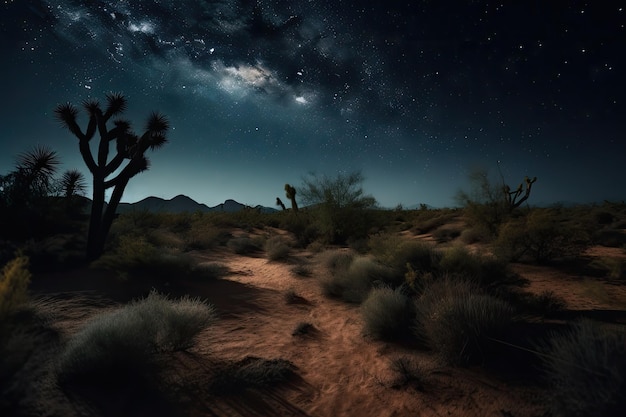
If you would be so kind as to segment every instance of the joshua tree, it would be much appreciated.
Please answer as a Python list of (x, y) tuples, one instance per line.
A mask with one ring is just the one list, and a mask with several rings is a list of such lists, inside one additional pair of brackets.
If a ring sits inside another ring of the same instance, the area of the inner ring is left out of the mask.
[[(161, 114), (153, 112), (148, 119), (145, 133), (139, 136), (132, 132), (130, 122), (119, 119), (113, 122), (113, 127), (106, 126), (112, 117), (120, 114), (127, 108), (126, 100), (121, 94), (111, 93), (106, 96), (107, 104), (104, 112), (97, 100), (84, 101), (83, 106), (90, 117), (85, 132), (77, 124), (78, 109), (69, 103), (59, 105), (55, 110), (56, 115), (64, 127), (78, 138), (80, 154), (93, 177), (93, 195), (87, 243), (87, 258), (92, 259), (99, 257), (103, 251), (105, 241), (116, 213), (117, 208), (126, 186), (131, 178), (149, 168), (149, 161), (145, 154), (148, 149), (158, 149), (167, 142), (165, 134), (169, 126), (167, 119)], [(97, 131), (99, 135), (97, 158), (91, 153), (90, 142)], [(105, 211), (105, 190), (113, 188), (110, 200)], [(109, 160), (110, 146), (115, 142), (115, 155)], [(119, 170), (116, 176), (109, 178), (112, 174)]]
[(291, 200), (291, 203), (293, 211), (296, 212), (298, 211), (298, 206), (295, 198), (296, 194), (296, 188), (286, 183), (284, 188), (286, 193), (286, 197)]
[[(524, 183), (520, 183), (518, 187), (515, 191), (511, 191), (510, 187), (507, 184), (503, 185), (503, 190), (505, 197), (509, 210), (512, 210), (518, 207), (525, 201), (528, 199), (531, 191), (532, 185), (538, 179), (535, 177), (531, 180), (527, 175), (524, 179), (526, 185), (523, 197), (522, 194), (524, 187)], [(518, 200), (517, 200), (521, 195), (522, 197)]]
[(283, 211), (287, 209), (286, 208), (284, 204), (280, 198), (278, 196), (276, 199), (276, 205), (281, 207)]

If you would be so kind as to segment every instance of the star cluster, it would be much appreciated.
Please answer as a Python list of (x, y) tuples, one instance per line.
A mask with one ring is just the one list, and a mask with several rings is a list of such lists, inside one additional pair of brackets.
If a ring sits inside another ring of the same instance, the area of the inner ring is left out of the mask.
[[(623, 147), (624, 82), (622, 53), (626, 44), (626, 14), (619, 2), (531, 2), (435, 1), (358, 3), (326, 0), (298, 1), (262, 0), (100, 1), (38, 1), (3, 3), (2, 52), (10, 61), (1, 78), (15, 105), (0, 121), (11, 126), (7, 134), (22, 135), (18, 121), (31, 117), (49, 119), (55, 103), (101, 97), (109, 90), (122, 91), (130, 97), (132, 118), (142, 118), (152, 108), (162, 109), (172, 120), (171, 151), (160, 160), (155, 156), (153, 180), (142, 179), (142, 190), (129, 188), (130, 200), (152, 194), (176, 195), (163, 187), (175, 183), (176, 167), (186, 166), (188, 178), (179, 178), (187, 195), (208, 203), (210, 190), (196, 191), (203, 176), (212, 188), (228, 191), (239, 190), (247, 202), (262, 196), (251, 191), (242, 171), (260, 172), (268, 187), (276, 181), (275, 190), (311, 170), (332, 174), (338, 170), (363, 169), (375, 196), (386, 206), (423, 202), (448, 206), (471, 166), (482, 165), (492, 169), (499, 160), (513, 183), (525, 174), (540, 176), (536, 191), (544, 201), (624, 197), (598, 186), (581, 197), (579, 175), (595, 172), (597, 184), (608, 175)], [(48, 120), (39, 127), (61, 144), (63, 131), (51, 133)], [(6, 153), (24, 150), (2, 145)], [(237, 197), (221, 193), (214, 201)], [(74, 152), (69, 145), (60, 145), (64, 153)], [(34, 135), (39, 131), (31, 126), (25, 134)], [(9, 154), (0, 163), (11, 163)], [(11, 74), (20, 74), (17, 84)]]

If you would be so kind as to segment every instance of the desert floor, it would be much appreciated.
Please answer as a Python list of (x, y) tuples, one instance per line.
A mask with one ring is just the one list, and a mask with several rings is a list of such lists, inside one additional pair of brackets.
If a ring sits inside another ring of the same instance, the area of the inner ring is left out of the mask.
[[(33, 357), (30, 375), (35, 379), (27, 396), (20, 400), (24, 415), (68, 416), (105, 415), (274, 416), (465, 416), (537, 417), (545, 415), (544, 396), (546, 388), (531, 376), (537, 373), (512, 366), (516, 354), (529, 355), (511, 346), (513, 354), (499, 362), (495, 359), (488, 367), (460, 368), (441, 366), (435, 355), (406, 344), (376, 341), (363, 334), (360, 307), (324, 297), (317, 279), (327, 273), (322, 261), (323, 254), (294, 249), (288, 260), (270, 261), (262, 254), (238, 255), (224, 248), (192, 252), (199, 262), (218, 262), (228, 266), (230, 273), (222, 278), (201, 283), (182, 283), (157, 289), (175, 296), (188, 294), (205, 298), (217, 308), (220, 319), (202, 333), (198, 343), (190, 351), (171, 354), (164, 358), (170, 365), (162, 378), (164, 383), (157, 392), (130, 391), (124, 393), (88, 392), (81, 396), (64, 392), (54, 383), (49, 366)], [(148, 290), (139, 284), (117, 283), (110, 273), (81, 268), (73, 271), (35, 276), (30, 291), (42, 310), (51, 313), (52, 327), (60, 331), (60, 338), (42, 336), (41, 355), (53, 354), (60, 344), (92, 316), (115, 307)], [(514, 264), (513, 269), (529, 282), (523, 290), (540, 293), (549, 289), (564, 299), (567, 305), (562, 321), (584, 314), (615, 323), (626, 324), (626, 284), (592, 276), (572, 269)], [(208, 388), (208, 381), (223, 364), (252, 359), (286, 359), (295, 365), (295, 375), (289, 383), (270, 388), (233, 390), (218, 396)], [(398, 357), (411, 358), (420, 368), (420, 381), (402, 382), (390, 364)], [(586, 256), (626, 256), (622, 250), (594, 246)], [(297, 264), (307, 265), (311, 272), (309, 277), (296, 276), (291, 269)], [(312, 324), (312, 330), (303, 335), (293, 335), (295, 328), (303, 322)], [(430, 241), (430, 234), (415, 237)]]

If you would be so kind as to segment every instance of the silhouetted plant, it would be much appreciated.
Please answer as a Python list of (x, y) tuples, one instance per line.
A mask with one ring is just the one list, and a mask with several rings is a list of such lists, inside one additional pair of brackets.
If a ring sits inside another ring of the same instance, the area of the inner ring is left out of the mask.
[(67, 198), (75, 196), (81, 196), (85, 194), (86, 188), (86, 184), (84, 176), (79, 170), (71, 170), (65, 171), (61, 177), (60, 183), (61, 189), (62, 194)]
[(311, 174), (303, 179), (303, 184), (300, 190), (301, 198), (307, 204), (315, 206), (316, 212), (319, 216), (320, 229), (329, 243), (345, 243), (348, 238), (361, 238), (366, 236), (371, 224), (367, 211), (375, 207), (376, 201), (374, 197), (365, 194), (361, 185), (364, 179), (359, 171), (346, 174), (339, 174), (333, 178)]
[(56, 152), (45, 146), (37, 146), (32, 150), (19, 155), (14, 170), (6, 175), (0, 177), (0, 224), (4, 237), (23, 238), (37, 237), (50, 228), (46, 218), (51, 213), (51, 202), (47, 198), (55, 193), (54, 175), (60, 162)]
[(285, 205), (284, 204), (280, 198), (278, 196), (276, 199), (276, 205), (281, 207), (284, 212), (286, 209)]
[[(78, 109), (69, 103), (57, 106), (55, 112), (62, 125), (78, 138), (80, 153), (93, 178), (93, 197), (87, 244), (87, 257), (93, 260), (102, 254), (105, 242), (125, 188), (132, 177), (148, 169), (149, 161), (145, 154), (148, 149), (158, 149), (167, 142), (165, 134), (169, 126), (167, 119), (159, 113), (152, 113), (148, 119), (145, 133), (139, 136), (132, 132), (130, 123), (125, 120), (114, 120), (114, 127), (107, 126), (113, 116), (121, 114), (127, 107), (126, 99), (120, 94), (108, 94), (106, 109), (102, 109), (100, 104), (97, 100), (86, 101), (82, 104), (89, 116), (89, 122), (84, 132), (77, 123)], [(100, 137), (97, 154), (95, 158), (90, 147), (90, 143), (97, 131)], [(105, 190), (114, 188), (105, 211)], [(109, 159), (110, 145), (115, 142), (115, 155)], [(119, 172), (114, 177), (110, 178), (115, 172)]]
[(299, 211), (298, 210), (298, 206), (296, 200), (296, 191), (295, 187), (294, 187), (289, 184), (285, 184), (284, 190), (285, 188), (286, 197), (291, 201), (292, 209), (295, 212)]

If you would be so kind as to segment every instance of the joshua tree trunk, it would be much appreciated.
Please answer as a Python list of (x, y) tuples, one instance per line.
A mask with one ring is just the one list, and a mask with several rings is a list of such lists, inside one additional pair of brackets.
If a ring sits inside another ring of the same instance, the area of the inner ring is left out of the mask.
[(295, 213), (296, 212), (298, 211), (298, 206), (295, 198), (296, 194), (296, 188), (286, 183), (284, 188), (286, 193), (286, 197), (291, 200), (292, 209)]
[[(158, 113), (152, 113), (148, 120), (147, 129), (142, 136), (133, 135), (129, 121), (115, 119), (113, 128), (106, 126), (112, 116), (122, 113), (126, 107), (126, 99), (121, 94), (107, 94), (107, 106), (104, 113), (98, 101), (88, 101), (83, 104), (89, 115), (89, 122), (84, 133), (77, 123), (78, 109), (69, 103), (58, 106), (55, 111), (57, 117), (66, 128), (78, 138), (81, 156), (93, 176), (93, 196), (87, 243), (87, 257), (91, 260), (98, 258), (104, 250), (104, 245), (126, 186), (131, 178), (139, 173), (148, 169), (149, 162), (144, 153), (149, 149), (158, 149), (167, 142), (165, 134), (169, 126), (166, 118)], [(89, 143), (97, 131), (100, 137), (96, 161), (93, 155)], [(105, 199), (105, 190), (113, 188), (112, 196), (106, 209), (104, 209)], [(115, 142), (116, 153), (109, 161), (109, 151), (111, 142)], [(121, 172), (111, 179), (106, 179), (121, 167)], [(123, 168), (124, 161), (129, 161)]]

